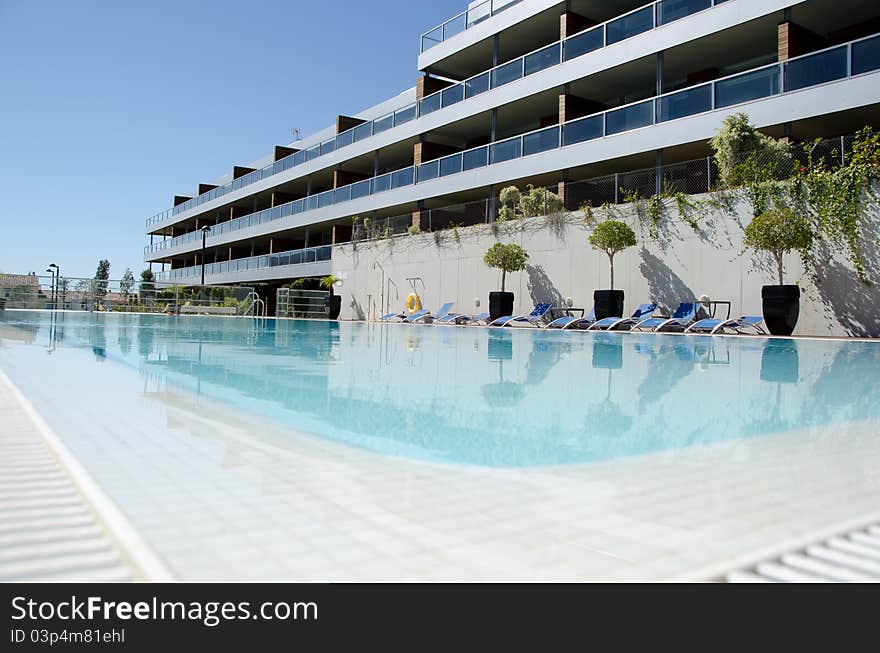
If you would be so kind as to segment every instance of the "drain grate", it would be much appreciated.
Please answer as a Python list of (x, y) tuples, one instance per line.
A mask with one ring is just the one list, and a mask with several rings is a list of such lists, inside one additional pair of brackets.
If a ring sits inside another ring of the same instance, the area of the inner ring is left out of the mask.
[(754, 565), (748, 568), (728, 573), (724, 579), (729, 582), (880, 582), (880, 524), (829, 538), (806, 547)]

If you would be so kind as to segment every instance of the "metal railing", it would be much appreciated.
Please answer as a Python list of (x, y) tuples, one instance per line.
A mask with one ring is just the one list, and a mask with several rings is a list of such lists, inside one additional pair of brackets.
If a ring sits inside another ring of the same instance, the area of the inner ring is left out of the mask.
[[(234, 191), (280, 173), (337, 150), (446, 107), (537, 72), (706, 9), (730, 0), (659, 0), (651, 4), (618, 17), (508, 62), (427, 96), (422, 99), (383, 116), (360, 124), (312, 147), (297, 152), (157, 214), (146, 220), (146, 228), (166, 221), (174, 216)], [(515, 4), (521, 0), (488, 0), (482, 5), (497, 4), (493, 14)], [(644, 17), (650, 15), (650, 27)]]
[(283, 318), (309, 318), (326, 319), (329, 315), (330, 306), (329, 301), (330, 293), (326, 291), (292, 289), (283, 287), (276, 290), (276, 317)]
[[(208, 239), (292, 215), (296, 215), (384, 192), (528, 156), (691, 116), (849, 78), (880, 69), (880, 35), (873, 35), (843, 44), (643, 100), (457, 153), (301, 199), (216, 225), (208, 235)], [(144, 248), (147, 255), (192, 241), (197, 231)]]
[[(204, 264), (205, 275), (212, 275), (292, 265), (308, 264), (331, 260), (332, 245), (320, 246), (230, 260)], [(157, 280), (170, 281), (200, 276), (202, 271), (201, 265), (187, 267), (168, 270), (156, 273)]]
[(447, 39), (468, 29), (521, 2), (521, 0), (486, 0), (451, 18), (434, 28), (422, 34), (420, 51), (423, 52), (441, 43)]

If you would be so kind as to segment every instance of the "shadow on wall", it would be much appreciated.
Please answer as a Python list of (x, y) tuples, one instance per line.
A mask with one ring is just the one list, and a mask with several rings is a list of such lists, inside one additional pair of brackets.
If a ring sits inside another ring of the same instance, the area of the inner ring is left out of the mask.
[(362, 308), (358, 301), (353, 296), (351, 299), (350, 306), (354, 314), (354, 319), (359, 320), (365, 320), (366, 317)]
[(695, 292), (659, 258), (643, 247), (640, 252), (642, 260), (640, 264), (640, 272), (647, 282), (649, 287), (649, 299), (657, 303), (660, 307), (664, 307), (671, 311), (675, 309), (681, 301), (687, 301), (696, 297)]
[(529, 265), (525, 267), (528, 274), (528, 281), (527, 286), (531, 299), (533, 303), (545, 302), (549, 302), (556, 306), (562, 306), (564, 299), (561, 293), (547, 274), (542, 266), (538, 265)]
[[(863, 255), (867, 276), (871, 285), (860, 282), (855, 276), (854, 272), (832, 258), (830, 252), (819, 250), (815, 259), (826, 262), (819, 271), (820, 277), (816, 283), (819, 300), (827, 310), (831, 321), (839, 323), (850, 336), (865, 337), (880, 337), (880, 262), (874, 252), (867, 252)], [(875, 220), (865, 238), (864, 243), (875, 243), (880, 239), (880, 220)]]

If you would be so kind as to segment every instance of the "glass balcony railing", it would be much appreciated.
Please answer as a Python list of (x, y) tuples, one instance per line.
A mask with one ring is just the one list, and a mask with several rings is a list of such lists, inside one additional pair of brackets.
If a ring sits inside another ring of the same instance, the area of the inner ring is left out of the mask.
[(503, 11), (517, 4), (522, 0), (487, 0), (457, 15), (425, 33), (421, 36), (421, 53)]
[[(880, 70), (880, 34), (866, 38), (683, 89), (553, 126), (537, 130), (399, 170), (222, 223), (212, 227), (207, 239), (274, 220), (396, 189), (580, 143), (751, 101), (775, 96), (869, 72)], [(147, 247), (145, 253), (157, 252), (192, 242), (200, 242), (201, 232), (194, 232)]]
[[(204, 269), (206, 276), (228, 273), (292, 265), (307, 264), (331, 260), (332, 246), (327, 245), (296, 250), (205, 264)], [(202, 265), (163, 271), (156, 274), (156, 280), (166, 282), (200, 277), (202, 272)]]
[[(306, 150), (302, 150), (271, 164), (160, 213), (147, 220), (147, 228), (164, 222), (179, 214), (234, 191), (280, 173), (397, 126), (427, 115), (566, 61), (712, 7), (729, 0), (658, 0), (653, 3), (501, 65), (427, 96), (417, 102), (389, 114), (357, 126)], [(475, 25), (479, 16), (488, 17), (491, 6), (493, 15), (521, 0), (488, 0), (482, 4), (460, 15), (472, 14), (471, 18), (460, 24)]]

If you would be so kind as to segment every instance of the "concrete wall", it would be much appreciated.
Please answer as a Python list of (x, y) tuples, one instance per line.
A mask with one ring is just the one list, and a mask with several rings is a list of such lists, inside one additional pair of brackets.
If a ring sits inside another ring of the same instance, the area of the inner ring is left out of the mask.
[[(507, 289), (515, 292), (517, 312), (528, 312), (537, 301), (552, 301), (559, 305), (569, 296), (577, 307), (592, 308), (592, 290), (609, 286), (608, 256), (591, 249), (587, 240), (589, 232), (582, 211), (555, 218), (537, 218), (457, 229), (418, 235), (333, 247), (333, 273), (344, 281), (338, 291), (343, 297), (342, 319), (359, 319), (399, 309), (410, 289), (406, 277), (421, 277), (425, 285), (418, 290), (427, 309), (436, 310), (444, 301), (455, 301), (454, 310), (469, 313), (487, 311), (488, 291), (500, 289), (500, 272), (486, 267), (481, 258), (495, 241), (520, 243), (530, 255), (528, 269), (508, 276)], [(732, 315), (761, 314), (761, 285), (776, 282), (771, 257), (742, 252), (742, 230), (751, 218), (751, 204), (741, 199), (732, 201), (728, 208), (705, 208), (697, 231), (680, 219), (675, 203), (667, 200), (657, 243), (649, 237), (646, 204), (612, 207), (613, 217), (628, 222), (636, 231), (639, 245), (615, 256), (615, 286), (625, 290), (627, 311), (639, 303), (652, 300), (672, 311), (680, 301), (707, 295), (712, 299), (733, 301)], [(880, 236), (880, 209), (875, 203), (869, 210), (865, 237), (868, 274), (873, 286), (859, 283), (846, 256), (820, 253), (824, 274), (817, 283), (805, 273), (797, 254), (786, 259), (786, 282), (802, 285), (801, 315), (796, 335), (851, 335), (880, 337), (880, 258), (874, 246)], [(592, 211), (593, 222), (605, 220), (606, 211), (598, 207)], [(388, 277), (398, 288), (391, 287), (389, 292)]]

